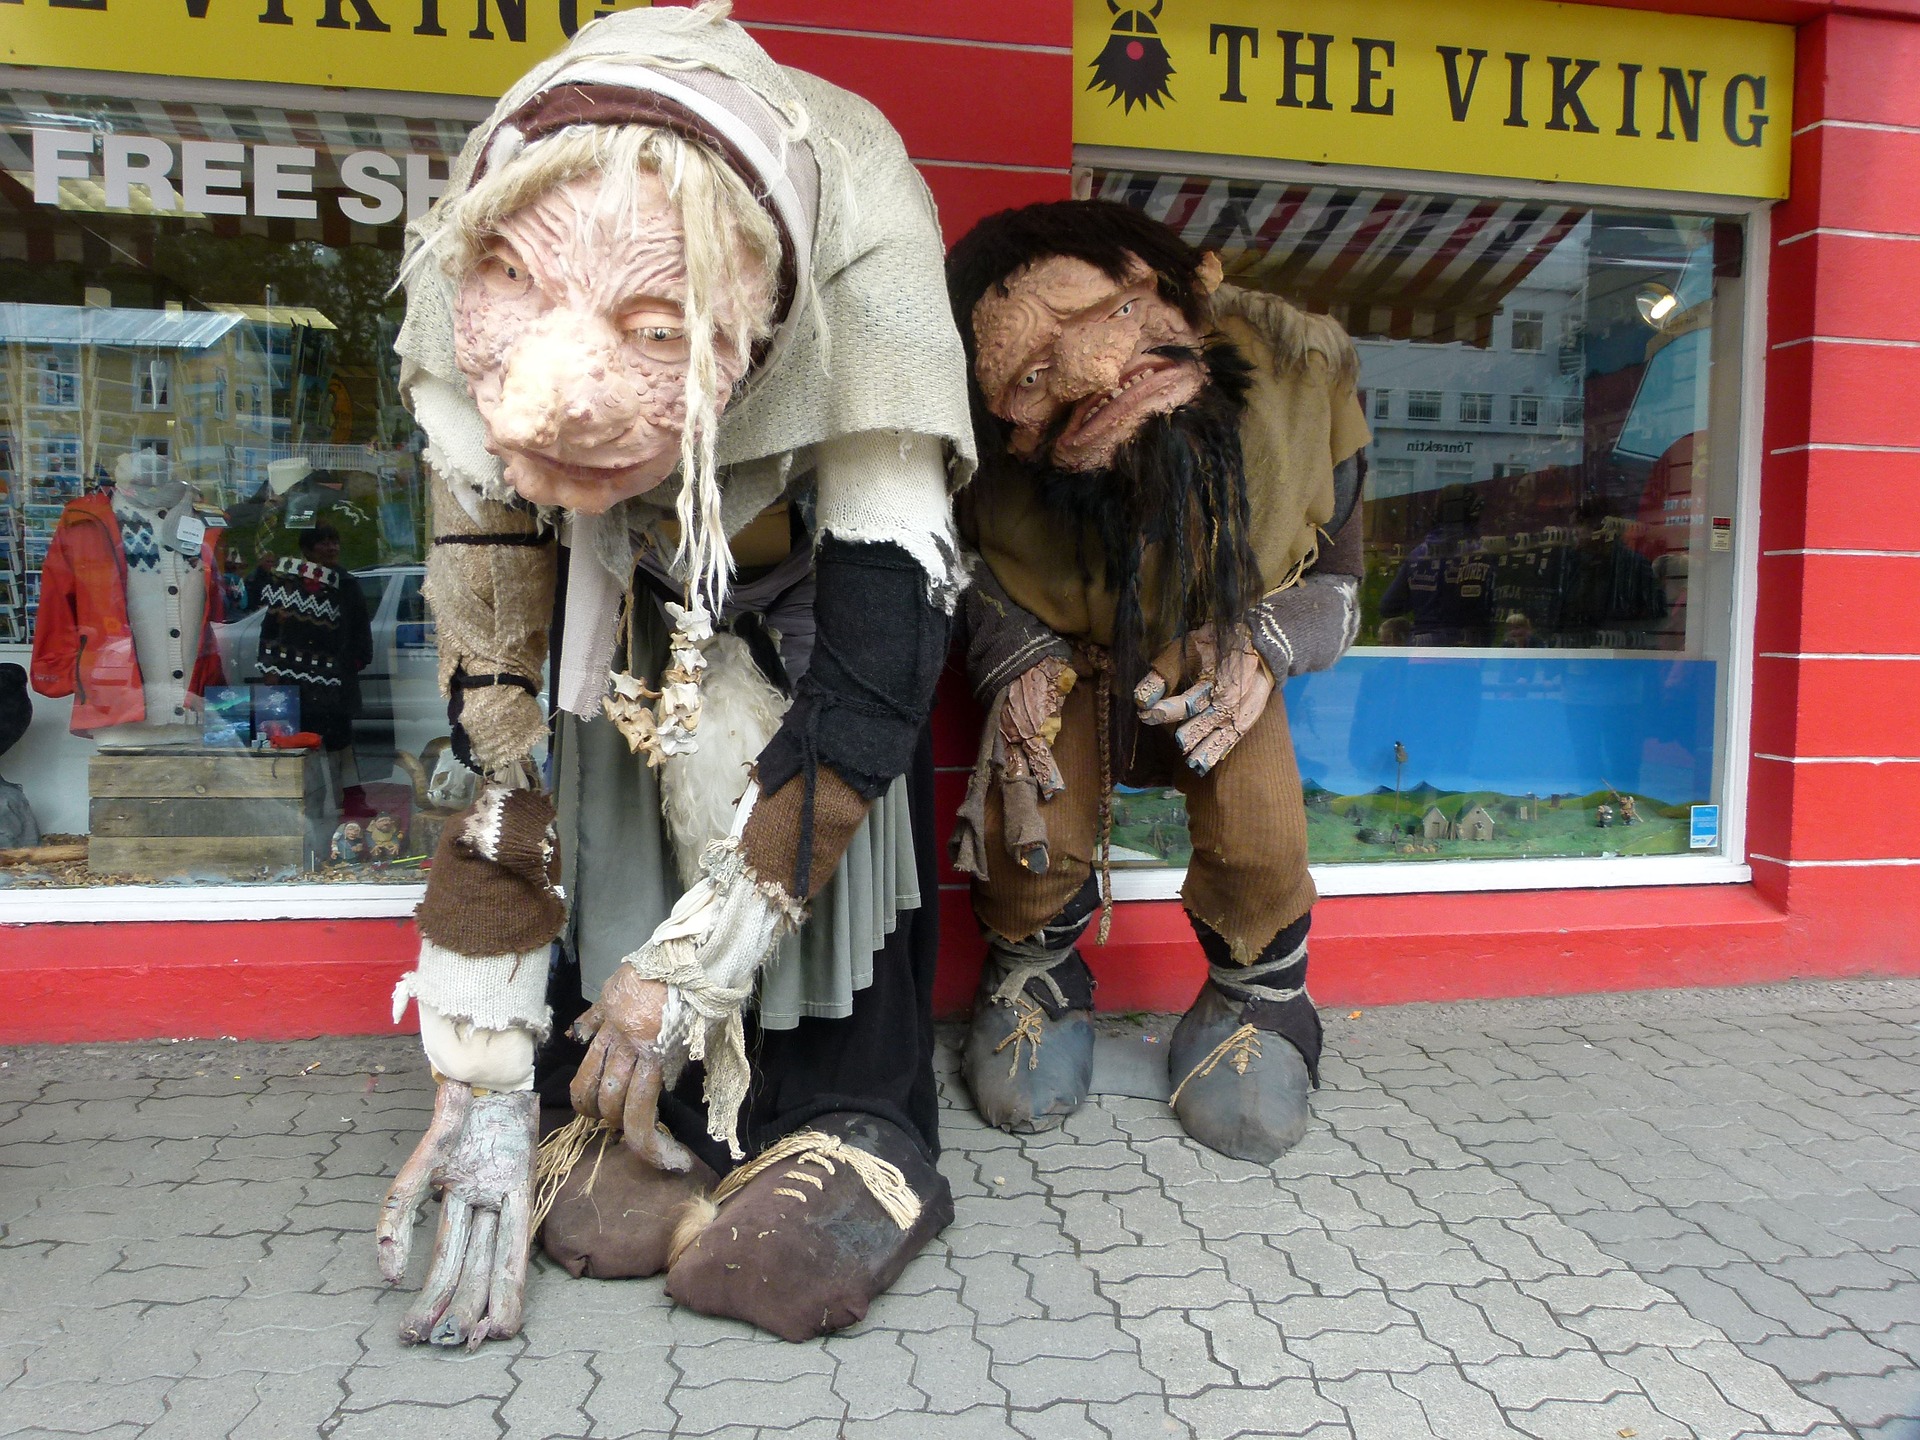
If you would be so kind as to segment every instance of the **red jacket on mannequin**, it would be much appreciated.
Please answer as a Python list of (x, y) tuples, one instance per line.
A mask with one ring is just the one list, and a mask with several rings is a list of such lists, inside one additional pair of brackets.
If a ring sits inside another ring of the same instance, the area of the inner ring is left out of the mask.
[[(75, 696), (70, 729), (76, 734), (146, 720), (143, 682), (128, 615), (125, 559), (119, 525), (109, 496), (95, 492), (66, 505), (42, 567), (40, 599), (31, 656), (32, 687), (45, 697)], [(206, 580), (205, 618), (195, 664), (187, 689), (195, 695), (223, 679), (211, 624), (224, 616), (216, 557), (223, 531), (209, 527), (201, 544), (201, 568)]]

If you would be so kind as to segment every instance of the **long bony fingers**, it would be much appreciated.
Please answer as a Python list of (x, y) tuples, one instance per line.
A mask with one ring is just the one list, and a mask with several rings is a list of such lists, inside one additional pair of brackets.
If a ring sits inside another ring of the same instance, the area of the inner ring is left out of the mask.
[(396, 1175), (384, 1199), (376, 1231), (376, 1247), (381, 1274), (390, 1285), (402, 1282), (409, 1262), (413, 1226), (435, 1171), (451, 1157), (472, 1102), (472, 1090), (464, 1084), (447, 1080), (437, 1088), (433, 1118), (418, 1144)]

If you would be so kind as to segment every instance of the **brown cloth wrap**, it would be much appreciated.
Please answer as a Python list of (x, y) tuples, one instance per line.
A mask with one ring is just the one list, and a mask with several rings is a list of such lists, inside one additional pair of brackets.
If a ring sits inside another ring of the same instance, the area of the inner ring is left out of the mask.
[(805, 824), (805, 776), (796, 776), (771, 795), (757, 800), (741, 836), (741, 849), (748, 866), (764, 880), (772, 881), (803, 902), (813, 899), (831, 880), (846, 848), (867, 814), (869, 803), (831, 769), (824, 765), (817, 768), (812, 818), (811, 880), (804, 895), (796, 889), (801, 830)]
[(415, 912), (420, 936), (456, 954), (477, 957), (524, 954), (550, 943), (565, 921), (564, 904), (556, 890), (560, 872), (559, 859), (549, 839), (554, 810), (551, 801), (538, 791), (514, 790), (502, 805), (499, 839), (491, 858), (468, 838), (469, 822), (478, 807), (471, 807), (446, 822), (437, 848), (426, 893)]
[[(425, 592), (436, 622), (441, 692), (451, 697), (456, 670), (470, 676), (505, 674), (522, 677), (537, 691), (543, 682), (554, 600), (556, 544), (465, 542), (462, 537), (536, 537), (542, 532), (538, 514), (533, 509), (478, 500), (478, 520), (461, 506), (436, 472), (430, 471), (431, 518), (435, 540), (428, 559)], [(460, 724), (467, 734), (475, 762), (489, 778), (503, 778), (546, 737), (547, 720), (537, 696), (516, 684), (497, 684), (460, 691)]]

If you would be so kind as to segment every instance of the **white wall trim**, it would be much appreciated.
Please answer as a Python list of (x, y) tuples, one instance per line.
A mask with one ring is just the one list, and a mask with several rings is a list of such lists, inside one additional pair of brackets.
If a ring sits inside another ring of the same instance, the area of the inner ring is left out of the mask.
[(1763, 551), (1766, 557), (1830, 556), (1841, 557), (1888, 558), (1911, 559), (1920, 558), (1920, 550), (1882, 550), (1839, 548), (1804, 547)]
[(1798, 661), (1813, 660), (1835, 660), (1907, 662), (1920, 661), (1920, 654), (1869, 653), (1855, 652), (1762, 652), (1761, 658), (1794, 660)]
[(1883, 122), (1870, 122), (1835, 119), (1820, 119), (1791, 131), (1795, 138), (1823, 128), (1901, 134), (1920, 135), (1920, 126)]
[(424, 884), (297, 884), (237, 885), (104, 886), (66, 889), (0, 888), (0, 926), (59, 923), (388, 919), (410, 917), (424, 894)]
[(1780, 248), (1811, 238), (1826, 236), (1907, 242), (1920, 242), (1920, 235), (1901, 232), (1889, 232), (1841, 227), (1815, 227), (1781, 239), (1777, 243)]
[(1787, 756), (1765, 752), (1754, 752), (1755, 759), (1788, 764), (1853, 764), (1878, 765), (1920, 764), (1920, 757), (1884, 756)]
[(1904, 349), (1920, 349), (1920, 340), (1886, 339), (1879, 338), (1812, 335), (1778, 342), (1771, 347), (1775, 351), (1783, 350), (1806, 344), (1821, 344), (1850, 345)]
[(1783, 455), (1802, 452), (1885, 453), (1906, 454), (1920, 454), (1920, 446), (1834, 442), (1812, 442), (1779, 447), (1769, 451), (1773, 455)]
[(1789, 868), (1891, 868), (1920, 866), (1920, 858), (1842, 859), (1825, 860), (1809, 859), (1785, 859), (1755, 852), (1754, 859), (1780, 865)]
[[(1721, 857), (1676, 855), (1648, 857), (1469, 860), (1316, 865), (1309, 867), (1321, 897), (1582, 889), (1749, 883), (1753, 877), (1749, 865)], [(1186, 874), (1183, 868), (1116, 869), (1112, 875), (1116, 901), (1177, 900)]]

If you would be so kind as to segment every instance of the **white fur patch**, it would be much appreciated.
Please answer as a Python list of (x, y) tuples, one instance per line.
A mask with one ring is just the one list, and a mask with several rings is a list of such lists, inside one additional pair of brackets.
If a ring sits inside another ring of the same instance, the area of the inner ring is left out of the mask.
[(789, 703), (758, 669), (745, 642), (729, 633), (716, 636), (704, 649), (708, 667), (701, 683), (702, 709), (698, 731), (698, 747), (693, 753), (667, 756), (661, 771), (662, 806), (682, 883), (691, 887), (701, 877), (701, 858), (708, 844), (730, 833), (736, 808), (749, 780), (749, 767), (772, 738)]

